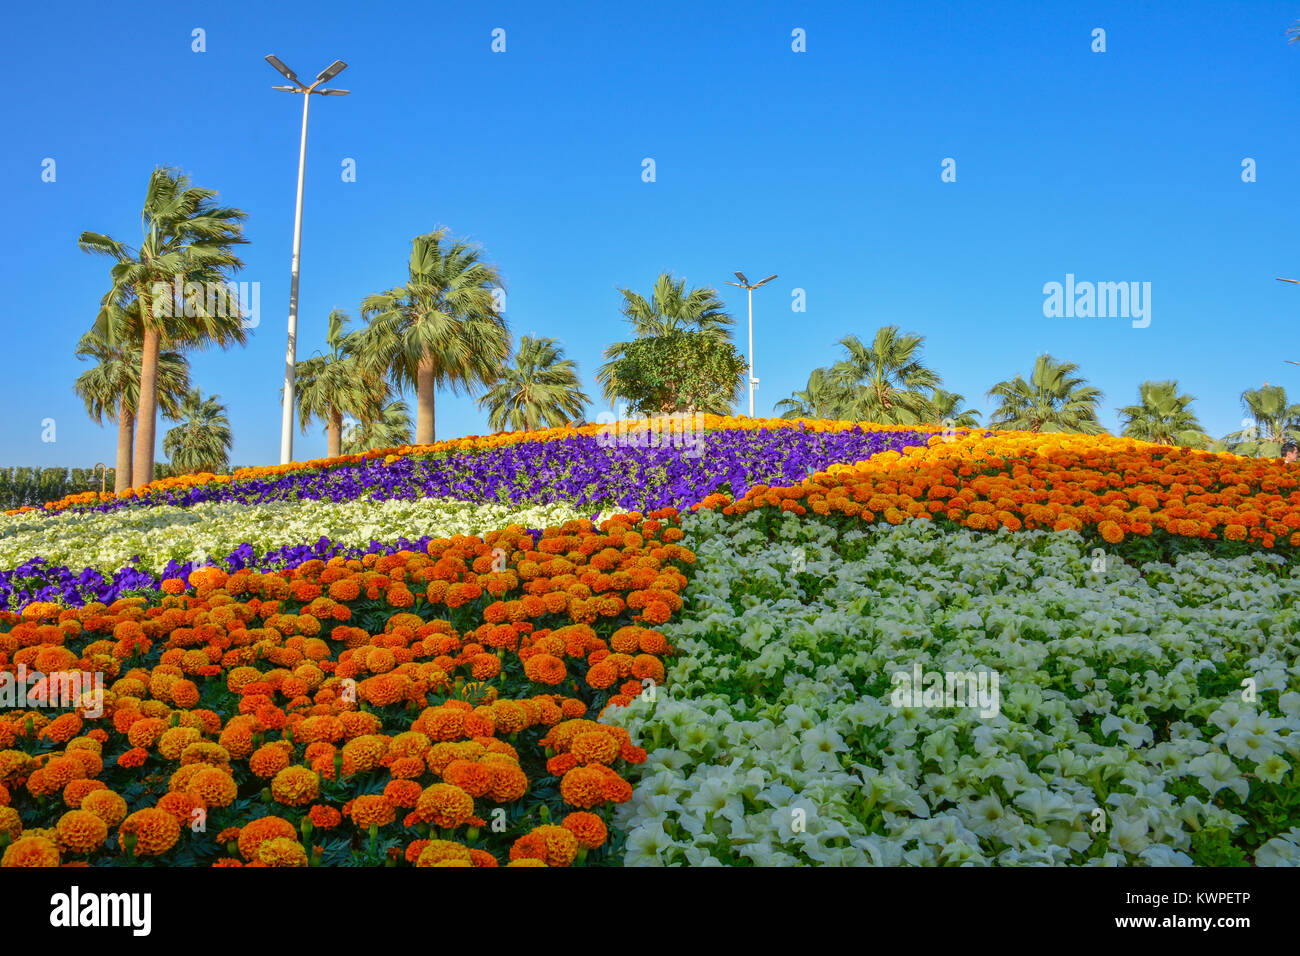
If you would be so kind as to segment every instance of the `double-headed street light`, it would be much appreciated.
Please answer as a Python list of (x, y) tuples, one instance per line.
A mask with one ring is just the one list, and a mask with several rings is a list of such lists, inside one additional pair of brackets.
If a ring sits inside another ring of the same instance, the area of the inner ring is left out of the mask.
[(776, 278), (776, 273), (753, 284), (740, 272), (734, 272), (740, 282), (727, 282), (727, 284), (748, 289), (748, 314), (749, 318), (748, 333), (749, 384), (748, 389), (749, 418), (754, 416), (754, 390), (759, 384), (759, 379), (754, 374), (752, 291)]
[(295, 401), (296, 335), (297, 325), (299, 273), (305, 159), (309, 103), (311, 94), (334, 96), (346, 95), (351, 91), (339, 89), (317, 88), (344, 70), (348, 64), (340, 60), (335, 61), (317, 76), (310, 86), (304, 85), (292, 70), (274, 55), (268, 55), (264, 58), (275, 69), (289, 80), (292, 85), (278, 85), (271, 88), (280, 91), (304, 95), (291, 271), (291, 282), (283, 405), (280, 464), (288, 464), (292, 458), (293, 434), (292, 418)]

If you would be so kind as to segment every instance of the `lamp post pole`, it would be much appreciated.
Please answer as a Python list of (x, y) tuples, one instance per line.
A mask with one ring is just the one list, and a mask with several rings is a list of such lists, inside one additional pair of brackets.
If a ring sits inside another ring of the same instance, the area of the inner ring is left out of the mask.
[(760, 381), (754, 374), (753, 321), (752, 291), (776, 278), (776, 273), (755, 283), (750, 283), (742, 272), (734, 272), (740, 282), (727, 282), (727, 284), (747, 289), (748, 295), (748, 360), (749, 364), (748, 377), (748, 413), (751, 419), (754, 415), (754, 392)]
[(336, 89), (317, 89), (321, 84), (339, 74), (348, 64), (338, 60), (322, 71), (310, 86), (304, 85), (290, 69), (274, 55), (267, 55), (266, 60), (291, 82), (292, 86), (273, 86), (275, 90), (304, 95), (291, 265), (291, 281), (284, 383), (282, 405), (282, 428), (280, 450), (280, 464), (288, 464), (293, 458), (293, 414), (295, 403), (296, 342), (298, 313), (301, 238), (306, 148), (310, 95), (346, 95), (351, 91)]

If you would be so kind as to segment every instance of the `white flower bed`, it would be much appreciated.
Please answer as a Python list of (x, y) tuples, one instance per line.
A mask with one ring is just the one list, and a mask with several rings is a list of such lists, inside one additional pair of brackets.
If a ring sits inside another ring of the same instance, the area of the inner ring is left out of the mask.
[(190, 507), (158, 506), (98, 514), (67, 512), (57, 515), (29, 514), (6, 516), (0, 523), (0, 568), (12, 568), (38, 555), (55, 564), (77, 569), (91, 567), (110, 572), (129, 563), (133, 555), (141, 556), (140, 568), (157, 574), (172, 560), (185, 563), (197, 553), (214, 559), (223, 557), (246, 542), (260, 554), (285, 546), (314, 543), (322, 536), (349, 546), (367, 546), (372, 539), (387, 542), (403, 536), (413, 540), (423, 535), (480, 534), (512, 524), (539, 529), (592, 515), (560, 504), (519, 507), (502, 504), (469, 503), (453, 499), (385, 500), (360, 499), (352, 502), (278, 501), (252, 506), (229, 503), (205, 503)]
[[(1196, 556), (1138, 570), (1111, 559), (1100, 573), (1074, 533), (950, 533), (918, 521), (843, 534), (814, 519), (753, 514), (737, 521), (707, 511), (686, 520), (687, 541), (699, 556), (683, 619), (664, 628), (681, 651), (654, 703), (639, 700), (611, 716), (652, 752), (616, 822), (628, 830), (626, 864), (895, 865), (1021, 864), (1162, 865), (1219, 862), (1218, 852), (1255, 853), (1256, 863), (1300, 865), (1294, 766), (1300, 755), (1300, 573), (1265, 555), (1228, 560)], [(996, 716), (982, 717), (977, 709), (894, 706), (891, 675), (920, 666), (927, 673), (996, 673), (1000, 700)]]

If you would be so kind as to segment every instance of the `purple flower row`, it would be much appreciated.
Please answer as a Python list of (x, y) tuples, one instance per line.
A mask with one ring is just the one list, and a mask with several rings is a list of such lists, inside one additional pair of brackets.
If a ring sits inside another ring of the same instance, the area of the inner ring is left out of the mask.
[(879, 452), (926, 444), (928, 436), (914, 432), (863, 431), (815, 432), (800, 427), (750, 430), (715, 430), (687, 435), (690, 443), (646, 448), (608, 436), (577, 436), (546, 442), (522, 442), (493, 449), (404, 457), (388, 465), (379, 459), (270, 477), (160, 492), (143, 499), (128, 499), (86, 507), (95, 512), (163, 504), (185, 507), (211, 500), (251, 505), (280, 500), (350, 501), (369, 496), (377, 500), (435, 497), (524, 505), (564, 502), (580, 507), (650, 510), (671, 506), (684, 510), (718, 490), (738, 497), (755, 484), (792, 484), (833, 464), (864, 460)]

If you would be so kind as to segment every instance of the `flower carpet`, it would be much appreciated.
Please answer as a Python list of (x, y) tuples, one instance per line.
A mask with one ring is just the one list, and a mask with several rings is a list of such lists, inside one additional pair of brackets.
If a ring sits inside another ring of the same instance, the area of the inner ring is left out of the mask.
[(121, 495), (86, 494), (0, 516), (0, 862), (5, 866), (1290, 865), (1300, 864), (1300, 573), (1300, 481), (1286, 465), (1113, 438), (706, 417), (695, 439), (591, 426), (475, 438), (288, 466), (168, 480)]

